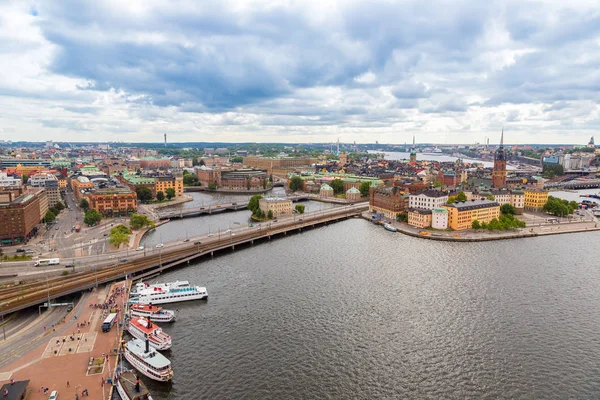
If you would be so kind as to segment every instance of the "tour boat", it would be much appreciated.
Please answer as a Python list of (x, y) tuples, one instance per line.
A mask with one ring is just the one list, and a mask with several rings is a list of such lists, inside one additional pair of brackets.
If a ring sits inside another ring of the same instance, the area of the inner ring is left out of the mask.
[(156, 306), (152, 304), (132, 304), (129, 309), (131, 317), (135, 316), (148, 318), (150, 321), (157, 322), (173, 322), (175, 319), (175, 312), (171, 310), (163, 309), (159, 306)]
[(189, 281), (177, 281), (173, 282), (161, 283), (150, 284), (146, 282), (139, 282), (132, 288), (130, 292), (130, 296), (137, 296), (140, 292), (151, 288), (155, 288), (155, 287), (164, 289), (169, 288), (182, 288), (190, 286)]
[(142, 340), (148, 339), (150, 346), (158, 350), (166, 350), (170, 348), (172, 344), (172, 340), (170, 336), (162, 331), (162, 329), (143, 317), (135, 317), (127, 320), (127, 328), (130, 334), (135, 337)]
[(116, 389), (119, 395), (122, 400), (153, 400), (147, 388), (136, 373), (130, 370), (126, 370), (122, 372), (118, 370), (115, 380)]
[(175, 288), (168, 288), (164, 289), (159, 287), (145, 289), (140, 292), (137, 297), (134, 297), (129, 300), (129, 304), (161, 304), (195, 300), (207, 299), (208, 297), (207, 291), (205, 287), (195, 286), (189, 286), (191, 287)]
[(384, 227), (387, 230), (391, 232), (397, 232), (397, 228), (396, 228), (393, 226), (389, 224), (385, 224)]
[(124, 354), (125, 358), (133, 367), (146, 376), (151, 379), (158, 381), (166, 382), (172, 380), (173, 376), (173, 372), (170, 361), (156, 350), (150, 348), (149, 340), (143, 341), (138, 339), (134, 339), (127, 342), (124, 347)]

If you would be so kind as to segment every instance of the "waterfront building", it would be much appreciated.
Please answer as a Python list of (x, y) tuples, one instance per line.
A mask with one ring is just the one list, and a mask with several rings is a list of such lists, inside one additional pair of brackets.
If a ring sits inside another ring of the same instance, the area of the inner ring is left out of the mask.
[(285, 216), (292, 215), (292, 200), (288, 199), (273, 197), (267, 197), (259, 200), (259, 207), (266, 217), (271, 210), (274, 218), (281, 216)]
[(46, 196), (40, 194), (43, 190), (28, 192), (24, 192), (22, 187), (0, 191), (0, 242), (2, 246), (18, 244), (25, 242), (37, 232), (36, 225), (42, 220), (40, 207), (40, 197)]
[(323, 183), (320, 188), (319, 193), (320, 196), (323, 197), (334, 197), (334, 192), (333, 188), (329, 185), (325, 183)]
[(268, 181), (268, 176), (265, 170), (249, 169), (236, 169), (234, 170), (221, 170), (216, 172), (220, 175), (220, 182), (217, 187), (229, 190), (237, 190), (241, 191), (250, 190), (257, 190), (266, 189), (269, 184)]
[(405, 212), (408, 208), (409, 198), (403, 191), (396, 187), (377, 187), (371, 186), (369, 197), (369, 207), (371, 211), (379, 212), (384, 214), (386, 218), (395, 219), (397, 214)]
[(211, 156), (206, 156), (198, 158), (198, 162), (202, 165), (203, 165), (207, 167), (220, 167), (229, 164), (229, 159), (227, 157)]
[(537, 188), (528, 186), (524, 190), (524, 209), (527, 211), (541, 211), (548, 200), (549, 195), (547, 190)]
[(515, 209), (515, 213), (519, 215), (523, 213), (524, 207), (524, 194), (523, 190), (517, 188), (510, 190), (503, 188), (501, 189), (492, 189), (488, 191), (483, 191), (479, 192), (479, 197), (485, 198), (489, 195), (493, 196), (495, 201), (499, 203), (501, 206), (505, 204), (511, 204)]
[(408, 224), (415, 227), (422, 228), (426, 228), (431, 226), (432, 222), (432, 210), (430, 209), (408, 208)]
[(133, 191), (140, 187), (145, 187), (149, 188), (152, 192), (154, 198), (156, 194), (156, 180), (152, 177), (147, 177), (129, 173), (126, 168), (121, 175), (117, 175), (117, 180), (123, 184), (128, 187)]
[(426, 209), (430, 210), (434, 208), (438, 208), (442, 206), (447, 203), (449, 197), (447, 192), (443, 192), (439, 190), (428, 190), (423, 192), (412, 194), (409, 195), (409, 208), (420, 209)]
[(285, 177), (289, 171), (290, 172), (300, 169), (311, 169), (313, 165), (319, 161), (315, 158), (307, 157), (272, 157), (250, 156), (243, 157), (243, 164), (248, 167), (262, 170), (266, 170), (268, 174), (272, 174), (275, 176)]
[(157, 193), (161, 191), (166, 194), (166, 190), (170, 188), (175, 189), (176, 196), (182, 196), (184, 188), (183, 181), (183, 176), (167, 175), (159, 175), (153, 177), (155, 181), (155, 188)]
[(48, 203), (49, 207), (53, 207), (61, 200), (60, 189), (58, 178), (54, 175), (50, 173), (46, 172), (39, 172), (29, 177), (27, 184), (29, 187), (36, 188), (44, 188), (46, 192), (48, 199)]
[(22, 179), (18, 177), (12, 176), (8, 176), (8, 174), (4, 172), (0, 172), (0, 187), (19, 186), (22, 184)]
[(472, 201), (459, 202), (443, 205), (448, 211), (448, 226), (454, 230), (459, 230), (470, 229), (473, 221), (488, 222), (495, 218), (499, 218), (500, 214), (500, 206), (496, 201), (486, 200), (470, 200)]
[(492, 186), (495, 188), (503, 188), (506, 184), (507, 173), (506, 164), (506, 155), (504, 150), (503, 141), (503, 129), (502, 131), (500, 145), (496, 151), (494, 157), (494, 163), (492, 175)]
[(445, 230), (448, 226), (448, 210), (442, 207), (438, 208), (431, 209), (432, 213), (431, 227), (434, 229)]
[(346, 191), (346, 199), (350, 201), (355, 201), (360, 200), (361, 196), (361, 194), (359, 190), (355, 187), (352, 187)]
[(207, 187), (212, 184), (216, 185), (218, 187), (220, 184), (220, 180), (221, 176), (219, 171), (213, 168), (203, 165), (196, 169), (196, 176), (198, 181), (202, 186)]
[(104, 215), (125, 215), (137, 211), (137, 206), (138, 206), (136, 193), (127, 188), (107, 188), (94, 190), (86, 194), (90, 207)]

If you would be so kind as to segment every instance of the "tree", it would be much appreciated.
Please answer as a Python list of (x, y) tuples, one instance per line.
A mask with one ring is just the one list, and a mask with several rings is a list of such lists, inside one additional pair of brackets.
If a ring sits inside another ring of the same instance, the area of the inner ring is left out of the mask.
[(434, 187), (439, 188), (437, 187), (442, 187), (442, 183), (439, 181), (435, 181), (434, 183)]
[(272, 183), (273, 183), (273, 176), (271, 173), (269, 176), (269, 182)]
[(141, 214), (132, 214), (130, 217), (130, 224), (131, 228), (135, 229), (139, 229), (145, 227), (153, 228), (155, 224), (154, 223), (154, 222), (145, 215)]
[(501, 230), (501, 225), (497, 218), (493, 218), (487, 225), (487, 229), (491, 231), (497, 230)]
[(340, 194), (344, 192), (344, 187), (343, 182), (341, 179), (337, 178), (333, 180), (332, 180), (330, 184), (334, 192), (335, 195)]
[(263, 198), (263, 196), (261, 195), (253, 195), (250, 199), (248, 203), (247, 208), (252, 211), (253, 214), (256, 214), (256, 211), (259, 210), (259, 200)]
[(567, 200), (563, 200), (549, 195), (547, 203), (543, 207), (543, 211), (553, 215), (560, 216), (565, 216), (573, 213), (574, 209), (571, 205)]
[(210, 190), (216, 190), (217, 188), (217, 187), (216, 183), (212, 182), (213, 183), (209, 183), (207, 187)]
[(147, 187), (143, 186), (141, 187), (137, 187), (135, 191), (137, 196), (138, 200), (143, 203), (146, 203), (152, 200), (153, 194), (151, 189)]
[(578, 209), (579, 207), (578, 203), (575, 201), (570, 201), (568, 205), (574, 210)]
[(401, 213), (398, 213), (396, 216), (396, 220), (399, 222), (407, 222), (408, 220), (408, 214), (405, 212)]
[(60, 211), (54, 207), (50, 207), (49, 210), (50, 211), (56, 216), (60, 213)]
[(109, 238), (109, 242), (113, 245), (117, 247), (121, 245), (129, 242), (129, 237), (131, 230), (127, 226), (120, 224), (110, 230)]
[(195, 186), (197, 183), (197, 178), (194, 174), (190, 173), (189, 172), (184, 170), (183, 175), (183, 182), (185, 186)]
[(487, 196), (486, 195), (486, 199), (491, 201), (495, 201), (495, 197), (491, 194)]
[(88, 225), (88, 226), (92, 226), (100, 222), (102, 218), (102, 215), (97, 211), (92, 209), (88, 209), (85, 213), (84, 218), (84, 223)]
[(503, 215), (507, 214), (514, 215), (516, 211), (514, 207), (511, 204), (507, 203), (505, 204), (503, 204), (500, 208), (500, 210)]
[(481, 225), (478, 220), (474, 220), (472, 223), (472, 229), (476, 230), (481, 229)]
[(164, 200), (165, 196), (165, 195), (162, 191), (158, 191), (156, 195), (156, 198), (159, 202)]
[(168, 200), (169, 200), (175, 197), (176, 195), (175, 189), (173, 188), (167, 188), (166, 191), (166, 196)]
[(267, 217), (269, 219), (273, 219), (273, 214), (272, 210), (268, 210)]
[(363, 183), (362, 181), (359, 187), (359, 190), (361, 194), (361, 197), (367, 197), (369, 194), (371, 183), (368, 181), (364, 181)]
[(89, 208), (89, 204), (88, 200), (84, 198), (80, 202), (80, 206), (84, 212), (88, 210)]
[(305, 205), (301, 204), (297, 204), (295, 207), (295, 210), (298, 212), (296, 213), (303, 214), (305, 211)]
[(22, 176), (23, 184), (26, 184), (28, 180), (29, 176), (27, 174), (23, 173)]
[(460, 202), (464, 202), (467, 201), (467, 197), (464, 191), (460, 191), (456, 197), (456, 200)]
[(56, 203), (54, 207), (55, 208), (59, 211), (62, 211), (65, 207), (63, 203), (59, 201), (59, 202)]
[(452, 204), (456, 203), (456, 198), (453, 196), (449, 196), (447, 203), (448, 204)]
[(559, 176), (564, 175), (564, 168), (562, 165), (558, 164), (549, 164), (545, 163), (544, 165), (543, 163), (543, 168), (542, 177), (550, 179), (556, 177), (554, 176)]
[(298, 176), (294, 176), (290, 179), (289, 183), (289, 187), (292, 192), (295, 192), (302, 189), (303, 185), (303, 183), (302, 179)]
[(56, 219), (56, 215), (50, 210), (48, 210), (45, 215), (45, 220), (46, 224), (48, 224), (52, 223)]

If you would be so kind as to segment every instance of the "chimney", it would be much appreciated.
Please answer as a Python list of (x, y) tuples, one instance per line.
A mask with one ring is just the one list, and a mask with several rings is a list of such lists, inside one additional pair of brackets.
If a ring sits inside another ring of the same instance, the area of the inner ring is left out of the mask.
[(146, 334), (145, 347), (145, 352), (148, 353), (150, 352), (149, 344), (149, 340), (147, 335)]

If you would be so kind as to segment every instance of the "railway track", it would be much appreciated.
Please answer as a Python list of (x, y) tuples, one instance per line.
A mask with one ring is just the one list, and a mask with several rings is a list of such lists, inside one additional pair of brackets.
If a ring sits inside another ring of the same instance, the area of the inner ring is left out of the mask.
[(129, 275), (147, 270), (162, 270), (213, 252), (282, 234), (295, 230), (344, 219), (357, 214), (365, 210), (366, 206), (349, 208), (335, 209), (322, 216), (306, 216), (302, 222), (296, 221), (285, 221), (270, 229), (252, 230), (237, 233), (233, 236), (227, 236), (221, 239), (197, 245), (191, 243), (181, 247), (172, 249), (167, 249), (160, 254), (154, 254), (135, 260), (113, 266), (106, 266), (94, 271), (85, 271), (62, 277), (56, 277), (0, 290), (0, 312), (5, 313), (11, 312), (44, 302), (48, 298), (52, 299), (90, 288)]

